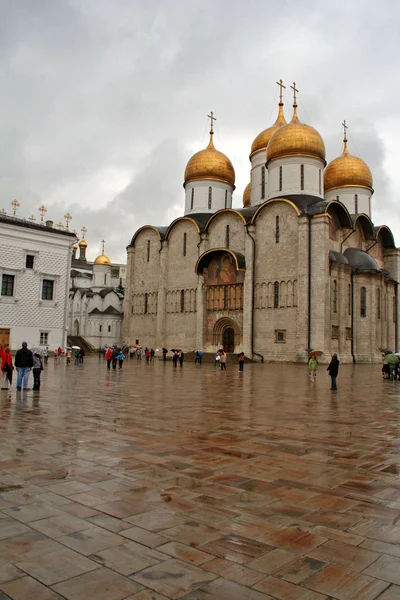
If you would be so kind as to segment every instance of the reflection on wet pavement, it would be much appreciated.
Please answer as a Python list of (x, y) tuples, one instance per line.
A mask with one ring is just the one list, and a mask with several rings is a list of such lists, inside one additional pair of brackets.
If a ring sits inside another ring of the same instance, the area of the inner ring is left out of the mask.
[(171, 363), (126, 361), (121, 372), (107, 371), (97, 357), (87, 357), (83, 366), (50, 363), (44, 373), (41, 392), (0, 391), (0, 598), (24, 599), (115, 600), (130, 599), (243, 600), (320, 600), (331, 598), (342, 600), (392, 600), (400, 598), (400, 439), (399, 434), (400, 382), (382, 381), (379, 366), (343, 366), (338, 379), (339, 392), (330, 392), (328, 374), (321, 366), (315, 385), (308, 381), (306, 366), (246, 364), (244, 374), (229, 363), (226, 373), (206, 363), (200, 367), (188, 362), (174, 370)]

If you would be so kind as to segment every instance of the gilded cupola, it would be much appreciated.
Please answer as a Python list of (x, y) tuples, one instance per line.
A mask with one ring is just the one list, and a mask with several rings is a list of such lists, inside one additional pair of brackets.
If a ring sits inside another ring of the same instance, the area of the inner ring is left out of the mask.
[(250, 206), (251, 200), (251, 183), (249, 182), (246, 187), (243, 193), (243, 207), (245, 208)]
[(273, 134), (282, 126), (287, 124), (283, 111), (283, 105), (284, 107), (282, 88), (285, 88), (281, 79), (279, 83), (277, 82), (280, 87), (280, 99), (278, 107), (278, 115), (275, 123), (271, 126), (265, 129), (260, 133), (257, 136), (254, 140), (251, 147), (250, 160), (253, 155), (261, 150), (266, 150), (269, 142)]

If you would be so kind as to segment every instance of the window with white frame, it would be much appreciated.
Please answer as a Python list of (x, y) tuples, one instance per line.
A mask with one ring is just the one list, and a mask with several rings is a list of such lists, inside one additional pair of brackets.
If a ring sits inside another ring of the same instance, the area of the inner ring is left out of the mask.
[(42, 284), (42, 300), (53, 300), (54, 298), (54, 280), (47, 279), (43, 279)]
[(15, 280), (15, 276), (13, 275), (7, 274), (3, 274), (2, 276), (1, 295), (3, 296), (7, 296), (11, 297), (14, 296)]
[(47, 332), (41, 331), (40, 334), (40, 338), (39, 345), (48, 345), (48, 343), (49, 333)]

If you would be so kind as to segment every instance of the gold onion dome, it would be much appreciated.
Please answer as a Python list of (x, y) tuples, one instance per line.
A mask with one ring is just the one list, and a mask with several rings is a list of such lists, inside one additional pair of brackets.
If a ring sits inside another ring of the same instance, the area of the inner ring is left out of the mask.
[(294, 114), (291, 122), (278, 128), (272, 136), (267, 146), (266, 157), (267, 162), (273, 159), (295, 155), (308, 156), (314, 157), (325, 161), (325, 147), (321, 136), (314, 128), (299, 121), (297, 114), (297, 104), (294, 102)]
[(224, 182), (234, 186), (235, 182), (235, 172), (232, 163), (226, 155), (216, 150), (213, 144), (213, 132), (211, 129), (209, 143), (207, 147), (193, 155), (187, 164), (184, 177), (185, 184), (189, 181), (207, 179), (216, 180)]
[(102, 254), (95, 259), (94, 264), (99, 265), (110, 265), (111, 263), (111, 262), (110, 258), (103, 254)]
[(373, 191), (373, 180), (371, 172), (367, 164), (361, 159), (349, 153), (347, 146), (347, 139), (345, 134), (344, 141), (344, 147), (343, 154), (330, 162), (325, 170), (324, 179), (324, 190), (326, 191), (337, 188), (346, 187), (363, 187)]
[(243, 207), (247, 207), (250, 206), (251, 196), (251, 183), (248, 183), (244, 191), (243, 196)]
[(79, 245), (80, 248), (87, 248), (88, 245), (85, 239), (81, 239), (83, 240), (80, 240)]
[(72, 246), (72, 247), (74, 250), (78, 250), (78, 244), (76, 243), (75, 242)]
[(287, 124), (286, 120), (283, 113), (283, 103), (282, 100), (279, 104), (279, 109), (278, 116), (274, 124), (267, 128), (257, 135), (252, 144), (251, 148), (250, 159), (254, 153), (266, 149), (271, 138), (274, 133), (282, 126)]

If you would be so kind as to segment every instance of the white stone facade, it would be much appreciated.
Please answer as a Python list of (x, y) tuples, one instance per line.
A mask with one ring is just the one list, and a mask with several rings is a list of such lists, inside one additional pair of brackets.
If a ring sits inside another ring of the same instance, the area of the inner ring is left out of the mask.
[(185, 215), (189, 215), (195, 213), (207, 213), (211, 214), (220, 209), (232, 207), (232, 195), (234, 187), (226, 182), (215, 180), (202, 179), (197, 181), (188, 181), (185, 185)]
[(52, 350), (66, 345), (67, 325), (67, 307), (72, 246), (75, 239), (74, 234), (53, 228), (51, 221), (47, 227), (2, 214), (0, 218), (0, 281), (1, 285), (0, 306), (0, 327), (3, 343), (8, 343), (13, 351), (21, 346), (22, 341), (26, 341), (30, 347), (48, 347)]

